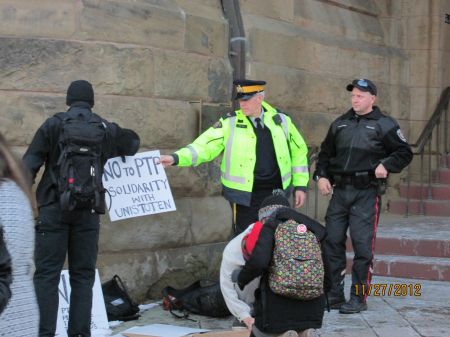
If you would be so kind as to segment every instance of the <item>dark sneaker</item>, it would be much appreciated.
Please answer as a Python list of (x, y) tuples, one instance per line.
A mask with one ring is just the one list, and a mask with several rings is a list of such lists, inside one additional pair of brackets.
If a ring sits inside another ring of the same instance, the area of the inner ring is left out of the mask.
[(345, 296), (343, 291), (341, 292), (335, 292), (331, 291), (327, 294), (328, 300), (328, 304), (329, 302), (330, 309), (340, 309), (340, 308), (346, 301)]
[(358, 313), (362, 311), (366, 311), (367, 309), (367, 304), (362, 302), (359, 298), (355, 296), (351, 296), (350, 300), (344, 304), (340, 307), (339, 312), (343, 314), (351, 314)]

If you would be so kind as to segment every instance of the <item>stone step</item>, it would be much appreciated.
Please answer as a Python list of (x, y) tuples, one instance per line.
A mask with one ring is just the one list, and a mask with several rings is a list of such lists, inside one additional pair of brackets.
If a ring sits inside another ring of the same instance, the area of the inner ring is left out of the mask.
[[(430, 189), (427, 183), (424, 183), (422, 187), (417, 183), (411, 183), (409, 189), (409, 195), (411, 199), (419, 199), (422, 197), (427, 200), (430, 196), (434, 200), (450, 200), (450, 184), (431, 184)], [(408, 194), (408, 188), (407, 184), (402, 184), (398, 187), (400, 187), (400, 197), (406, 198)]]
[(443, 184), (450, 184), (450, 169), (447, 169), (441, 168), (437, 170), (436, 170), (433, 175), (434, 175), (434, 181)]
[[(420, 201), (415, 199), (411, 199), (409, 206), (409, 214), (418, 214), (434, 216), (450, 216), (450, 202), (447, 200), (433, 200), (427, 199), (423, 201), (423, 213), (421, 212), (420, 208)], [(393, 198), (388, 201), (388, 209), (389, 213), (396, 214), (406, 214), (406, 208), (407, 200), (404, 198)]]
[[(443, 281), (450, 281), (450, 258), (423, 257), (413, 256), (387, 255), (375, 254), (374, 263), (374, 270), (373, 274), (379, 276), (399, 277), (406, 278)], [(351, 269), (353, 260), (353, 252), (347, 252), (347, 273), (351, 273)]]
[(450, 168), (450, 155), (445, 155), (447, 156), (442, 156), (441, 159), (441, 163), (442, 167), (446, 168)]
[[(418, 237), (393, 237), (377, 235), (375, 247), (375, 255), (381, 254), (386, 255), (420, 256), (429, 257), (450, 258), (450, 237), (436, 238), (428, 238), (426, 239)], [(351, 252), (353, 249), (351, 241), (349, 237), (347, 243), (347, 251)]]

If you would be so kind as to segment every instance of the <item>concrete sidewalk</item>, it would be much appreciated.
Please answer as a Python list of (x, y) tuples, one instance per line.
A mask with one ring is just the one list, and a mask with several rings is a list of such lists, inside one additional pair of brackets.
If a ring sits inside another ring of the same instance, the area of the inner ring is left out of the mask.
[[(324, 321), (322, 329), (316, 331), (318, 336), (344, 337), (450, 337), (450, 282), (432, 281), (384, 277), (373, 277), (372, 295), (368, 299), (368, 310), (359, 314), (347, 315), (339, 314), (336, 310), (325, 312)], [(139, 326), (158, 323), (216, 330), (226, 330), (231, 328), (232, 318), (219, 319), (195, 315), (189, 315), (195, 322), (185, 319), (177, 319), (159, 306), (143, 313), (142, 317), (138, 320), (124, 323), (113, 329), (113, 336), (133, 326)], [(349, 292), (350, 276), (346, 277), (346, 296)], [(408, 294), (394, 294), (394, 289), (403, 289)], [(380, 286), (378, 295), (374, 293), (376, 284)], [(420, 296), (414, 296), (414, 289), (420, 290)], [(382, 288), (386, 284), (385, 293), (382, 297)], [(389, 297), (388, 293), (390, 286), (392, 291)], [(409, 293), (412, 286), (413, 296)]]

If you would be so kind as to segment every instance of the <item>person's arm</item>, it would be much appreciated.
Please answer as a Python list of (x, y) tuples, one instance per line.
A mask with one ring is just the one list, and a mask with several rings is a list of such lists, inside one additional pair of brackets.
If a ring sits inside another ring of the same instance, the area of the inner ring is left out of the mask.
[(224, 149), (224, 136), (225, 130), (228, 126), (229, 120), (221, 120), (212, 127), (209, 128), (190, 144), (187, 146), (178, 150), (172, 155), (174, 159), (172, 165), (183, 166), (197, 166), (203, 163), (211, 161), (217, 157)]
[(224, 250), (223, 257), (220, 269), (220, 286), (226, 304), (231, 314), (241, 321), (251, 317), (251, 309), (250, 304), (240, 299), (237, 290), (237, 285), (232, 281), (231, 276), (233, 271), (241, 266), (235, 255), (240, 253), (240, 244), (233, 245), (231, 241)]
[[(411, 162), (413, 155), (410, 146), (407, 142), (403, 135), (399, 126), (393, 119), (389, 119), (382, 124), (383, 132), (383, 136), (382, 141), (386, 150), (387, 156), (381, 160), (380, 159), (380, 164), (389, 172), (395, 173), (399, 173), (404, 168)], [(392, 123), (390, 129), (387, 126), (389, 120)]]
[(46, 160), (48, 156), (51, 149), (49, 131), (50, 133), (50, 124), (48, 119), (37, 131), (34, 136), (31, 142), (22, 159), (25, 167), (29, 172), (32, 178), (33, 184), (39, 170)]
[(0, 227), (0, 313), (3, 311), (11, 296), (10, 286), (12, 279), (11, 263), (10, 256), (7, 250), (6, 245), (3, 239), (3, 231)]
[(315, 171), (313, 175), (316, 181), (321, 177), (325, 178), (329, 180), (330, 178), (328, 174), (328, 168), (331, 158), (335, 157), (336, 153), (336, 147), (333, 130), (333, 125), (331, 125), (324, 140), (321, 144)]
[(119, 156), (132, 156), (138, 152), (140, 145), (140, 138), (137, 133), (130, 129), (122, 128), (115, 123), (107, 123), (107, 141), (108, 145), (115, 144), (111, 147), (107, 157), (111, 158)]
[(245, 263), (237, 278), (237, 282), (241, 290), (250, 282), (257, 277), (261, 276), (263, 273), (269, 266), (272, 256), (274, 244), (274, 234), (277, 227), (281, 222), (277, 219), (271, 217), (265, 222), (260, 231), (257, 240), (249, 258)]
[(300, 207), (303, 205), (306, 198), (306, 193), (308, 189), (309, 174), (308, 163), (308, 149), (304, 139), (290, 118), (287, 117), (288, 123), (288, 128), (289, 132), (288, 137), (291, 158), (292, 174), (292, 184), (294, 187), (294, 199), (295, 207)]

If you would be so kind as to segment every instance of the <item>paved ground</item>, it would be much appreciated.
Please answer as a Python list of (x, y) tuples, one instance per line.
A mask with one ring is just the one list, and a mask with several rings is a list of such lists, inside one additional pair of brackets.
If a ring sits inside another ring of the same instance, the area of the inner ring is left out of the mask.
[[(336, 311), (326, 312), (322, 329), (316, 331), (317, 335), (329, 337), (450, 337), (450, 282), (428, 281), (413, 279), (382, 277), (374, 276), (372, 285), (379, 284), (379, 294), (374, 293), (368, 300), (368, 311), (359, 314), (349, 315), (342, 315)], [(413, 239), (440, 240), (450, 238), (450, 218), (440, 217), (423, 217), (419, 216), (405, 217), (383, 213), (381, 218), (377, 237), (396, 237)], [(175, 318), (158, 306), (143, 313), (139, 320), (121, 324), (113, 329), (113, 335), (123, 336), (119, 333), (131, 327), (159, 323), (215, 330), (226, 330), (231, 328), (232, 318), (220, 319), (191, 315), (196, 322)], [(350, 279), (348, 275), (346, 281), (348, 295)], [(413, 293), (415, 289), (420, 290), (420, 297)], [(400, 290), (400, 294), (394, 294), (396, 289)], [(383, 285), (387, 286), (383, 296)], [(377, 288), (373, 287), (372, 293)], [(402, 290), (407, 293), (402, 294)]]
[[(322, 329), (316, 331), (319, 336), (343, 337), (450, 337), (450, 282), (429, 281), (381, 277), (374, 277), (373, 284), (380, 284), (380, 295), (382, 295), (381, 285), (387, 284), (384, 296), (371, 296), (368, 301), (368, 311), (359, 314), (343, 315), (334, 310), (329, 313), (325, 311), (324, 323)], [(216, 330), (225, 330), (231, 328), (232, 318), (217, 319), (194, 315), (190, 316), (198, 322), (193, 322), (188, 320), (175, 318), (161, 308), (161, 305), (144, 312), (140, 320), (124, 323), (113, 329), (113, 335), (123, 336), (119, 333), (131, 327), (159, 323)], [(402, 285), (404, 290), (408, 289), (408, 294), (404, 296), (394, 296), (394, 291), (397, 286), (401, 289)], [(420, 287), (420, 296), (411, 296), (409, 285)], [(388, 295), (389, 288), (392, 283), (392, 294)], [(348, 278), (346, 284), (350, 283)]]

